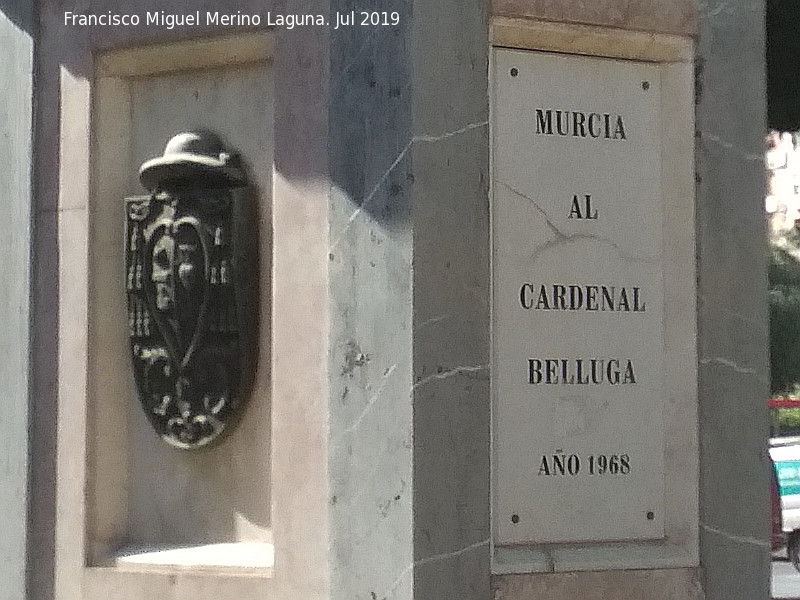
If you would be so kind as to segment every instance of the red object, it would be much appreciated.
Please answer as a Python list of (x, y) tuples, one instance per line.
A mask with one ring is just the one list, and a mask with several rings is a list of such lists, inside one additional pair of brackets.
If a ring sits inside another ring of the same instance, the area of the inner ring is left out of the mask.
[(772, 397), (768, 399), (768, 408), (772, 409), (785, 408), (800, 408), (800, 398), (783, 397), (779, 396), (777, 397)]

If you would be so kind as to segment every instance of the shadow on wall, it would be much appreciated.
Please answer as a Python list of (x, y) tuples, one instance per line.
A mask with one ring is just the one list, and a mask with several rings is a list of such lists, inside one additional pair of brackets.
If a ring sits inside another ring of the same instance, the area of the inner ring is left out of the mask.
[(0, 0), (0, 12), (20, 29), (33, 37), (35, 33), (35, 15), (33, 7), (34, 2), (31, 0)]
[[(407, 227), (410, 218), (413, 178), (411, 160), (412, 127), (411, 122), (411, 77), (403, 32), (388, 28), (351, 27), (332, 32), (331, 49), (331, 75), (330, 104), (335, 107), (329, 125), (330, 142), (329, 155), (331, 180), (353, 200), (354, 208), (366, 213), (390, 235), (393, 230)], [(400, 12), (408, 18), (412, 10), (410, 1), (391, 4), (391, 10)], [(285, 176), (293, 174), (293, 166), (284, 163), (277, 166)]]

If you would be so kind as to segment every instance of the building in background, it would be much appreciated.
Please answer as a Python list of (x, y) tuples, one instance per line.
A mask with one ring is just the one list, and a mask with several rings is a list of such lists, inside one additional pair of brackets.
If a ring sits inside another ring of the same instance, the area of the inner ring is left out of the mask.
[(765, 203), (766, 212), (770, 215), (770, 231), (773, 236), (778, 236), (785, 233), (794, 227), (796, 222), (800, 217), (800, 163), (794, 141), (794, 135), (789, 132), (771, 131), (767, 137), (766, 164), (768, 174), (767, 193)]

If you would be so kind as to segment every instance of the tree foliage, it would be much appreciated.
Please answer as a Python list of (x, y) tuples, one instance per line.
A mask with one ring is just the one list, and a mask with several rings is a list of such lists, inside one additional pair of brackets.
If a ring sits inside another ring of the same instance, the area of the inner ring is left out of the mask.
[(785, 235), (773, 240), (771, 244), (771, 254), (768, 274), (769, 284), (770, 336), (771, 366), (771, 394), (795, 394), (800, 392), (800, 236), (796, 229)]

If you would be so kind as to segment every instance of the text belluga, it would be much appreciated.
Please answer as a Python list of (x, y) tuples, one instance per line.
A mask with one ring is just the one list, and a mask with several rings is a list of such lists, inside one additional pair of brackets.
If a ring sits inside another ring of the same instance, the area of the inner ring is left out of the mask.
[(529, 384), (597, 385), (606, 384), (613, 385), (636, 384), (636, 377), (631, 359), (603, 358), (576, 359), (556, 358), (529, 358), (527, 367)]

